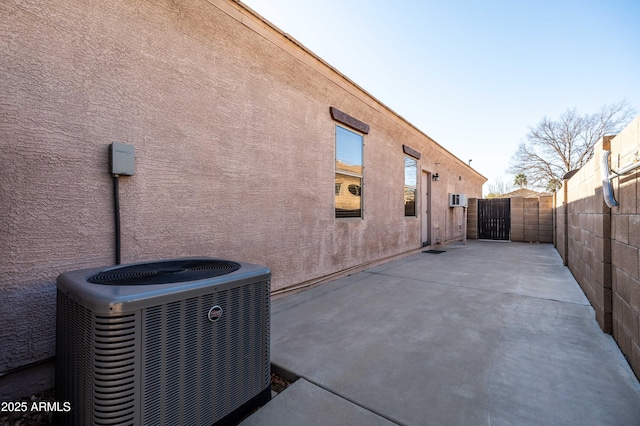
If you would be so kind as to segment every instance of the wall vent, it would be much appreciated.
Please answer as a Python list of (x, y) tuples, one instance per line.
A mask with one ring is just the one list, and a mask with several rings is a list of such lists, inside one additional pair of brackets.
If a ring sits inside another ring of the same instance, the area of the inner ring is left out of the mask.
[(467, 195), (463, 194), (450, 194), (449, 197), (449, 207), (466, 207), (468, 206), (468, 202)]

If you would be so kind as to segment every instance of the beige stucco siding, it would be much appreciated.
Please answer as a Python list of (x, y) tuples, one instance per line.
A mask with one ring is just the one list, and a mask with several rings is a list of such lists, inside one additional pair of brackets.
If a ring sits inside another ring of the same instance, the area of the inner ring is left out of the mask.
[[(1, 86), (0, 95), (0, 189), (1, 243), (0, 286), (6, 302), (0, 314), (0, 322), (11, 325), (0, 330), (0, 373), (54, 355), (55, 277), (63, 271), (114, 263), (113, 190), (108, 161), (108, 146), (113, 140), (135, 146), (135, 176), (120, 178), (123, 263), (191, 255), (205, 255), (263, 264), (272, 268), (274, 291), (416, 249), (421, 245), (420, 218), (404, 218), (404, 143), (421, 153), (417, 169), (440, 174), (441, 180), (432, 184), (432, 233), (443, 241), (461, 238), (462, 210), (448, 208), (447, 193), (456, 192), (479, 198), (484, 178), (348, 79), (237, 3), (222, 0), (181, 2), (161, 1), (69, 1), (28, 3), (12, 0), (0, 3)], [(337, 220), (334, 216), (335, 124), (328, 111), (332, 106), (371, 126), (364, 138), (363, 219)]]

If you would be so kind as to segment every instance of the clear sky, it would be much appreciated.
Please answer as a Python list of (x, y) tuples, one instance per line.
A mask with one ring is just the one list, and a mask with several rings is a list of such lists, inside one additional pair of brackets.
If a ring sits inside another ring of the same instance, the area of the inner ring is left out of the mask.
[(511, 184), (514, 178), (505, 171), (519, 143), (525, 141), (529, 128), (536, 125), (543, 117), (556, 118), (564, 111), (575, 108), (581, 114), (597, 112), (601, 106), (626, 99), (640, 112), (640, 0), (539, 0), (535, 1), (418, 0), (243, 0), (247, 5), (283, 31), (290, 35), (447, 149), (489, 179), (489, 184), (499, 179)]

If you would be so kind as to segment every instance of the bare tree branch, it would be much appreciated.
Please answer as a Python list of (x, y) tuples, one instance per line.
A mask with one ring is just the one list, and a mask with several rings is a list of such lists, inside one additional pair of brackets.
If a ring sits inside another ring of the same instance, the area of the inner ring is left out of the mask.
[(556, 120), (545, 117), (535, 127), (530, 127), (526, 142), (519, 145), (517, 150), (512, 157), (509, 172), (516, 174), (521, 173), (527, 176), (529, 184), (540, 189), (546, 189), (557, 188), (563, 177), (569, 171), (580, 168), (592, 158), (595, 144), (605, 135), (617, 134), (636, 115), (635, 111), (626, 99), (618, 102), (603, 106), (598, 112), (593, 114), (579, 115), (575, 109), (568, 109)]

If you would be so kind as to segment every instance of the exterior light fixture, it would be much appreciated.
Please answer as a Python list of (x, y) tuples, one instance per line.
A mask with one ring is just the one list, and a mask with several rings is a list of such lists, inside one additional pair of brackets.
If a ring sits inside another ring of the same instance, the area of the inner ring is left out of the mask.
[(438, 173), (436, 173), (432, 176), (432, 180), (435, 181), (439, 181), (440, 178)]

